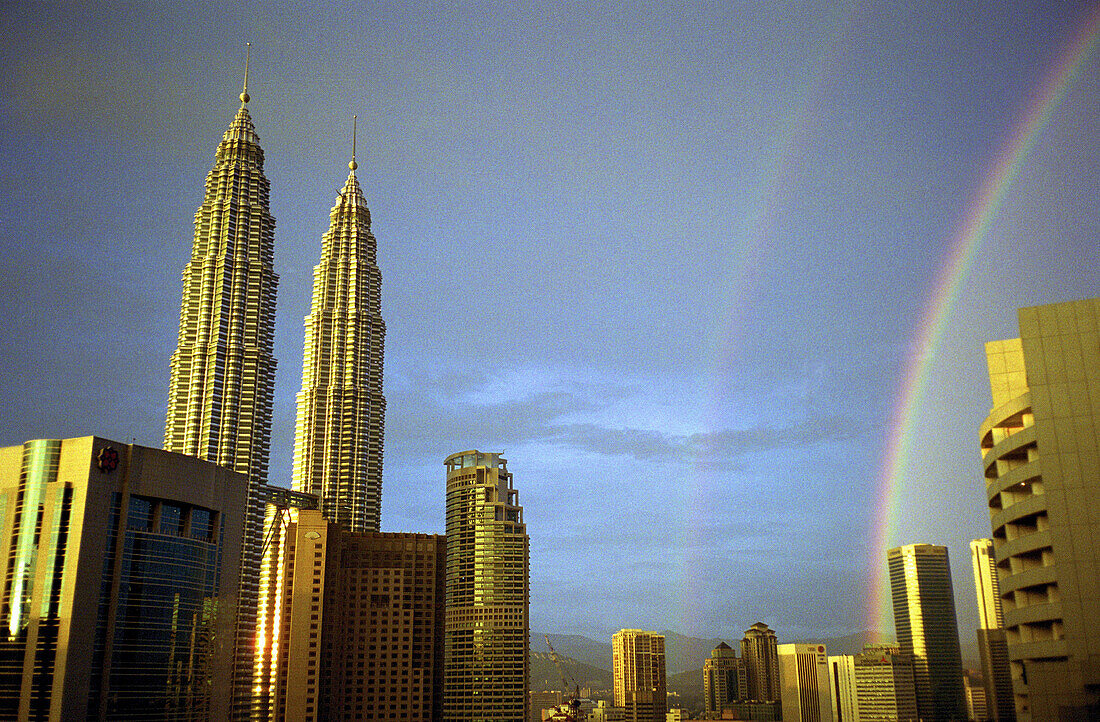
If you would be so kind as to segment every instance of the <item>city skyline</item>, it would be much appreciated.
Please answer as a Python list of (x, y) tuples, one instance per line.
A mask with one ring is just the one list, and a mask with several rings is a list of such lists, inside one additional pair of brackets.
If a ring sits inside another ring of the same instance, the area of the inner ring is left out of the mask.
[[(159, 446), (180, 291), (200, 185), (240, 87), (244, 40), (254, 42), (250, 108), (266, 152), (280, 289), (270, 480), (288, 487), (302, 336), (316, 250), (350, 145), (348, 119), (359, 112), (363, 187), (378, 228), (388, 330), (385, 530), (438, 533), (443, 529), (442, 461), (455, 448), (502, 450), (522, 475), (532, 549), (532, 629), (607, 637), (620, 627), (669, 628), (699, 636), (728, 637), (761, 618), (787, 640), (865, 629), (874, 568), (885, 579), (885, 557), (872, 540), (886, 527), (888, 542), (946, 544), (959, 559), (970, 539), (989, 535), (976, 432), (990, 405), (983, 342), (1013, 336), (1016, 307), (1095, 296), (1098, 256), (1095, 22), (1085, 5), (971, 9), (966, 18), (872, 2), (868, 6), (708, 14), (699, 8), (570, 12), (386, 9), (357, 18), (386, 41), (362, 46), (342, 12), (321, 10), (318, 22), (257, 8), (249, 22), (217, 13), (201, 21), (171, 3), (149, 17), (94, 16), (84, 24), (45, 4), (2, 10), (13, 83), (2, 107), (4, 287), (2, 443), (97, 434)], [(979, 243), (958, 274), (948, 277), (962, 226), (1029, 114), (1039, 99), (1053, 100), (1017, 170), (1006, 176)], [(963, 639), (977, 619), (967, 569), (953, 570)], [(879, 518), (887, 462), (898, 439), (908, 442), (893, 478), (894, 504)], [(496, 356), (458, 338), (466, 327), (506, 344)], [(1082, 38), (1089, 49), (1075, 77), (1058, 69)], [(41, 193), (62, 192), (65, 207), (42, 213)], [(600, 604), (554, 604), (561, 593)], [(1064, 97), (1046, 91), (1061, 77)]]

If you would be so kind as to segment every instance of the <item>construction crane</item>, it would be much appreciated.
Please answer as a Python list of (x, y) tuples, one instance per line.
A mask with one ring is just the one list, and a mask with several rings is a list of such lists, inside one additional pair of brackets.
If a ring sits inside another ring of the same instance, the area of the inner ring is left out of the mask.
[(549, 649), (551, 659), (553, 660), (561, 676), (563, 684), (567, 686), (571, 683), (573, 689), (567, 701), (555, 707), (548, 719), (557, 722), (585, 722), (588, 716), (581, 711), (579, 692), (579, 685), (574, 678), (565, 671), (563, 662), (550, 641), (549, 635), (545, 633), (544, 638)]

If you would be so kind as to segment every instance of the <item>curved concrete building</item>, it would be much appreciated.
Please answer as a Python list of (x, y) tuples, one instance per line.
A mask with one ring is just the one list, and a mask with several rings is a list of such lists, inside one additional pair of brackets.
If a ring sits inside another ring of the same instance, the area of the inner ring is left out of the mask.
[(979, 431), (1016, 711), (1018, 720), (1088, 719), (1100, 712), (1100, 442), (1100, 298), (1019, 310), (1020, 338), (986, 344), (993, 408)]

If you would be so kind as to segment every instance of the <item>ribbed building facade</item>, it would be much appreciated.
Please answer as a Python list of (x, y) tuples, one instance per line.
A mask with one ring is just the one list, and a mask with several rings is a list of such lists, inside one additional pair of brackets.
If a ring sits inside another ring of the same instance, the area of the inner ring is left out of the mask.
[(624, 718), (625, 722), (661, 722), (666, 719), (667, 705), (667, 689), (665, 647), (665, 637), (655, 632), (633, 629), (624, 629), (615, 633), (612, 638), (613, 654), (614, 705), (625, 710)]
[(1100, 495), (1100, 298), (1020, 309), (1018, 314), (1020, 337), (985, 344), (993, 407), (980, 428), (980, 440), (1017, 720), (1100, 719), (1100, 549), (1097, 523)]
[(887, 556), (896, 633), (901, 652), (912, 655), (918, 712), (921, 720), (949, 722), (965, 718), (966, 711), (962, 685), (962, 666), (952, 583), (947, 547), (928, 544), (911, 544), (887, 550)]
[(195, 229), (191, 260), (184, 269), (178, 347), (172, 356), (164, 447), (168, 450), (203, 459), (246, 475), (249, 488), (249, 509), (245, 525), (237, 647), (238, 657), (233, 694), (235, 718), (248, 715), (260, 547), (263, 529), (263, 507), (258, 490), (267, 480), (276, 364), (273, 352), (277, 280), (274, 270), (274, 219), (269, 210), (269, 183), (263, 172), (264, 154), (248, 111), (247, 70), (241, 107), (217, 148), (214, 167), (207, 176), (204, 199), (195, 216)]
[(305, 321), (302, 388), (298, 395), (293, 481), (294, 489), (318, 495), (325, 519), (344, 524), (351, 531), (379, 531), (380, 521), (385, 401), (383, 394), (383, 361), (385, 325), (381, 315), (381, 274), (376, 261), (376, 241), (371, 231), (371, 216), (355, 174), (356, 163), (353, 157), (345, 186), (331, 211), (331, 226), (323, 238), (320, 262), (315, 268), (312, 307)]
[(776, 647), (780, 673), (780, 689), (782, 716), (783, 722), (835, 722), (827, 652), (824, 645), (812, 644), (783, 644)]
[(498, 454), (470, 450), (446, 458), (446, 621), (444, 651), (444, 675), (443, 722), (468, 722), (475, 720), (499, 722), (526, 722), (529, 669), (529, 542), (518, 496), (506, 460)]

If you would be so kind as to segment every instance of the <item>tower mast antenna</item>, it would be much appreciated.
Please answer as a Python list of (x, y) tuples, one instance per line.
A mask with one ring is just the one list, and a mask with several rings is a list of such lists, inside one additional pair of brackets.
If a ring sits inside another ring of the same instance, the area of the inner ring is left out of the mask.
[(350, 170), (354, 172), (357, 168), (356, 155), (356, 146), (357, 124), (357, 115), (353, 115), (353, 137), (352, 158), (349, 164)]
[(250, 99), (247, 88), (248, 84), (250, 54), (250, 50), (251, 42), (246, 43), (246, 62), (245, 66), (243, 88), (240, 97), (243, 105), (248, 103)]

